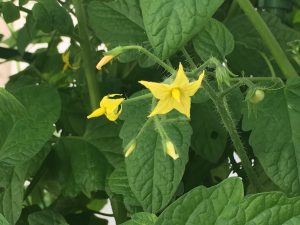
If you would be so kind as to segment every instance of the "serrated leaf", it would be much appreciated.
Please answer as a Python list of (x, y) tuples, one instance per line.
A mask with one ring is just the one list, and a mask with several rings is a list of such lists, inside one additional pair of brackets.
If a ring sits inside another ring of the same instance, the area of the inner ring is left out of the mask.
[(190, 40), (204, 27), (208, 20), (216, 11), (223, 2), (223, 0), (209, 0), (211, 1), (204, 0), (198, 1), (200, 0), (154, 0), (150, 1), (146, 0), (141, 0), (141, 6), (143, 15), (143, 19), (146, 31), (151, 44), (156, 52), (162, 59), (166, 59), (182, 47)]
[(6, 220), (2, 214), (0, 214), (0, 225), (9, 225), (8, 221)]
[(205, 26), (193, 40), (194, 50), (195, 48), (196, 53), (200, 56), (202, 60), (206, 61), (213, 56), (221, 60), (224, 60), (226, 56), (232, 52), (234, 48), (234, 40), (233, 36), (227, 28), (223, 24), (218, 21), (214, 19), (210, 19), (208, 23)]
[(58, 213), (55, 212), (50, 210), (44, 210), (46, 211), (41, 211), (33, 213), (28, 216), (28, 219), (29, 225), (66, 225), (68, 224), (63, 217), (63, 216)]
[(119, 1), (107, 2), (91, 1), (88, 6), (88, 11), (89, 23), (94, 31), (97, 37), (101, 40), (108, 46), (112, 45), (115, 46), (121, 45), (136, 44), (141, 43), (147, 40), (144, 30), (141, 13), (138, 0), (117, 0)]
[(117, 123), (113, 123), (105, 118), (98, 118), (89, 121), (84, 136), (85, 140), (92, 144), (102, 153), (103, 153), (111, 165), (116, 166), (123, 161), (124, 157), (122, 151), (122, 141), (119, 137), (119, 134), (121, 126)]
[(206, 188), (201, 186), (194, 189), (184, 195), (178, 199), (165, 210), (159, 217), (155, 225), (169, 225), (173, 224), (180, 225), (196, 225), (200, 224), (207, 225), (281, 225), (295, 225), (299, 223), (300, 213), (300, 198), (288, 198), (283, 193), (277, 192), (262, 193), (249, 196), (243, 197), (244, 192), (242, 182), (240, 178), (228, 178), (219, 184), (210, 188)]
[[(256, 105), (255, 113), (250, 113), (245, 110), (244, 114), (243, 127), (244, 130), (252, 130), (249, 142), (253, 149), (255, 155), (259, 160), (263, 167), (266, 173), (276, 185), (277, 185), (284, 191), (288, 193), (299, 194), (300, 192), (300, 136), (300, 81), (299, 77), (294, 79), (289, 79), (287, 82), (286, 88), (277, 91), (267, 92), (263, 101)], [(276, 133), (276, 138), (273, 137)]]
[(175, 112), (156, 118), (168, 136), (175, 146), (176, 150), (180, 157), (175, 161), (169, 156), (165, 152), (163, 148), (163, 140), (158, 132), (153, 118), (146, 118), (149, 114), (151, 105), (151, 99), (147, 99), (125, 104), (121, 119), (125, 120), (119, 136), (123, 139), (123, 147), (125, 148), (132, 140), (136, 140), (136, 150), (125, 160), (129, 184), (133, 192), (143, 207), (145, 211), (153, 212), (157, 212), (169, 203), (177, 189), (184, 172), (185, 166), (188, 159), (188, 150), (190, 142), (191, 130), (189, 123), (184, 117)]
[(241, 180), (238, 178), (230, 178), (215, 186), (208, 188), (201, 186), (194, 189), (181, 197), (168, 207), (158, 218), (156, 225), (186, 225), (184, 224), (193, 225), (197, 225), (201, 224), (210, 225), (218, 225), (225, 224), (232, 225), (237, 223), (232, 223), (239, 209), (238, 205), (243, 199), (243, 188)]
[(2, 213), (10, 224), (15, 224), (21, 214), (23, 203), (24, 184), (27, 171), (27, 165), (24, 164), (17, 167), (13, 167), (1, 165), (0, 168), (0, 178), (1, 176), (0, 183), (0, 213)]
[(133, 215), (131, 220), (121, 224), (122, 225), (155, 225), (155, 223), (157, 219), (156, 215), (144, 212), (142, 212)]
[(67, 186), (66, 195), (76, 195), (80, 191), (90, 197), (92, 191), (104, 190), (107, 175), (108, 175), (111, 169), (103, 154), (97, 150), (94, 146), (82, 139), (74, 137), (70, 137), (66, 138), (62, 138), (58, 146), (58, 150), (66, 152), (69, 158), (70, 164), (70, 169), (69, 182)]
[[(1, 126), (0, 137), (0, 162), (12, 165), (16, 165), (25, 161), (37, 154), (53, 133), (54, 129), (53, 125), (59, 117), (60, 111), (60, 100), (56, 90), (45, 86), (30, 86), (19, 89), (14, 93), (16, 97), (15, 99), (14, 97), (3, 89), (1, 89), (0, 101), (2, 101), (0, 115)], [(6, 105), (10, 106), (4, 108)]]

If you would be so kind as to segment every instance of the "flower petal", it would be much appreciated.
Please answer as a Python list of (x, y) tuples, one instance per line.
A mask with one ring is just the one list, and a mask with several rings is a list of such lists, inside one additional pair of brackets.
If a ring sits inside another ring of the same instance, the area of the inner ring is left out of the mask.
[(184, 71), (182, 64), (180, 62), (179, 67), (179, 68), (177, 72), (176, 77), (174, 81), (171, 85), (173, 87), (180, 87), (188, 83), (189, 83), (189, 81)]
[(204, 70), (200, 76), (199, 76), (198, 80), (195, 81), (187, 84), (182, 87), (181, 88), (182, 92), (186, 95), (189, 96), (193, 96), (201, 86), (203, 80), (205, 75)]
[(105, 112), (104, 108), (99, 108), (97, 109), (91, 113), (91, 114), (86, 117), (89, 119), (95, 117), (97, 117), (102, 116)]
[(164, 100), (160, 100), (154, 109), (148, 117), (151, 117), (158, 114), (165, 114), (169, 112), (173, 109), (172, 102), (172, 98), (168, 98)]
[(170, 85), (165, 84), (161, 83), (152, 82), (144, 81), (139, 81), (139, 83), (140, 83), (146, 87), (146, 88), (150, 90), (154, 97), (158, 99), (164, 99), (170, 96), (171, 94), (171, 92)]
[(185, 115), (190, 119), (190, 115), (191, 101), (190, 97), (185, 95), (182, 95), (180, 103), (174, 100), (173, 102), (173, 106), (176, 110)]

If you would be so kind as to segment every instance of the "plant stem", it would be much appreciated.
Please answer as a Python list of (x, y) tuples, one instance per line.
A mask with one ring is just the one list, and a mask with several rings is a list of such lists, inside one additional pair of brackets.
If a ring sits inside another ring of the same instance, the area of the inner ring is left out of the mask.
[(131, 103), (133, 102), (142, 100), (147, 99), (152, 97), (154, 96), (150, 93), (142, 95), (136, 97), (130, 98), (125, 100), (123, 104)]
[(75, 8), (76, 14), (78, 21), (78, 26), (80, 41), (82, 58), (83, 58), (84, 67), (84, 71), (86, 78), (87, 84), (90, 100), (90, 102), (92, 110), (96, 109), (98, 105), (100, 91), (99, 90), (98, 82), (97, 82), (94, 62), (93, 58), (93, 54), (88, 34), (88, 28), (86, 15), (81, 0), (73, 0), (74, 8)]
[(129, 46), (125, 46), (121, 48), (124, 50), (137, 50), (141, 52), (146, 55), (154, 61), (160, 65), (171, 74), (175, 74), (177, 72), (173, 68), (164, 62), (158, 57), (153, 54), (146, 49), (140, 46), (135, 45), (131, 45)]
[(129, 218), (127, 216), (127, 211), (121, 198), (117, 197), (114, 197), (110, 198), (112, 208), (115, 219), (117, 224), (121, 224), (128, 220)]
[(249, 19), (260, 35), (265, 44), (269, 49), (274, 58), (278, 64), (282, 72), (286, 78), (294, 77), (298, 76), (298, 75), (295, 69), (289, 61), (285, 53), (281, 47), (271, 31), (265, 22), (260, 15), (255, 9), (249, 0), (236, 0)]
[(225, 97), (219, 98), (221, 97), (218, 97), (213, 88), (209, 85), (207, 81), (204, 80), (204, 81), (206, 85), (205, 89), (207, 92), (209, 96), (214, 103), (218, 112), (227, 131), (232, 141), (236, 151), (240, 158), (244, 169), (251, 183), (255, 186), (258, 191), (261, 190), (260, 184), (257, 178), (257, 176), (253, 168), (245, 150), (242, 142), (239, 136), (233, 119), (228, 109), (227, 102)]
[(197, 67), (193, 60), (189, 54), (184, 47), (181, 49), (181, 50), (183, 54), (187, 60), (190, 65), (192, 69), (196, 69)]

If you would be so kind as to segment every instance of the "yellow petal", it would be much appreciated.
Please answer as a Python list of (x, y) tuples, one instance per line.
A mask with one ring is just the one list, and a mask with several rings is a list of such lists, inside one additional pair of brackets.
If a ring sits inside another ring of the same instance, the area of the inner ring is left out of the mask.
[(114, 57), (111, 55), (107, 55), (102, 58), (101, 59), (97, 65), (96, 66), (97, 69), (100, 70), (101, 70), (103, 66), (110, 62)]
[(180, 90), (178, 88), (174, 88), (171, 90), (171, 94), (174, 99), (178, 102), (180, 102), (181, 96)]
[(86, 117), (89, 119), (95, 117), (97, 117), (102, 116), (105, 112), (104, 108), (99, 108), (97, 109), (91, 113), (91, 114)]
[(174, 145), (171, 141), (167, 141), (166, 146), (166, 151), (169, 156), (173, 158), (173, 160), (175, 160), (179, 158), (179, 155), (176, 153)]
[(179, 68), (177, 72), (176, 77), (174, 81), (171, 85), (173, 87), (179, 87), (184, 85), (188, 83), (189, 81), (184, 71), (182, 64), (180, 62), (179, 67)]
[(153, 82), (143, 81), (139, 81), (139, 83), (140, 83), (146, 87), (146, 88), (150, 90), (154, 97), (158, 99), (164, 99), (170, 96), (171, 95), (171, 91), (170, 86), (166, 84)]
[[(160, 100), (154, 109), (148, 117), (151, 117), (158, 114), (165, 114), (169, 112), (173, 109), (172, 102), (172, 98), (168, 98), (164, 100)], [(175, 99), (174, 101), (176, 102)]]
[(190, 97), (185, 95), (182, 95), (181, 98), (181, 100), (179, 104), (178, 102), (174, 100), (173, 102), (173, 106), (176, 110), (185, 115), (190, 119), (190, 115), (191, 101)]
[(182, 87), (181, 88), (185, 95), (189, 96), (193, 96), (201, 86), (203, 80), (205, 75), (205, 74), (204, 70), (200, 76), (199, 76), (198, 80), (195, 81), (187, 84)]

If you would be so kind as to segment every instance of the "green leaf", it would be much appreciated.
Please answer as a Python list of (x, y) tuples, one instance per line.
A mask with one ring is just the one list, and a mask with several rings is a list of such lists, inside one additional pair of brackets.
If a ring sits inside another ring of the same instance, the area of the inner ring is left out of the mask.
[(3, 2), (2, 5), (2, 9), (3, 17), (6, 23), (10, 23), (15, 21), (16, 20), (20, 18), (20, 14), (19, 9), (16, 5), (14, 5), (12, 1), (7, 1), (9, 2)]
[(38, 2), (39, 3), (36, 3), (32, 9), (32, 13), (34, 18), (35, 19), (37, 28), (40, 29), (45, 32), (49, 32), (53, 30), (53, 26), (52, 23), (53, 23), (51, 15), (49, 14), (47, 10), (44, 6), (44, 5)]
[(196, 35), (201, 30), (223, 2), (223, 0), (212, 0), (208, 1), (190, 0), (154, 0), (150, 1), (146, 0), (141, 0), (141, 6), (143, 14), (143, 19), (146, 31), (151, 44), (156, 52), (162, 59), (166, 59), (182, 47)]
[(234, 40), (233, 36), (227, 28), (221, 23), (215, 19), (211, 19), (193, 40), (194, 50), (195, 48), (196, 53), (200, 56), (203, 61), (207, 60), (213, 56), (221, 60), (224, 60), (226, 56), (232, 52), (234, 48)]
[(159, 217), (155, 224), (158, 225), (187, 225), (185, 224), (194, 225), (202, 224), (209, 225), (223, 224), (234, 225), (254, 225), (258, 224), (265, 225), (295, 225), (299, 223), (300, 215), (300, 198), (287, 198), (283, 193), (277, 192), (262, 193), (249, 196), (245, 198), (243, 196), (244, 192), (241, 179), (237, 178), (229, 178), (215, 186), (208, 188), (201, 186), (192, 190), (178, 199), (168, 207), (165, 210)]
[(84, 136), (85, 140), (92, 144), (102, 153), (103, 153), (112, 166), (117, 166), (121, 162), (123, 162), (124, 157), (122, 151), (122, 141), (118, 136), (120, 129), (120, 124), (113, 123), (105, 118), (98, 118), (89, 121)]
[[(191, 129), (187, 119), (178, 113), (174, 112), (161, 117), (147, 118), (151, 109), (151, 99), (136, 101), (125, 105), (121, 118), (125, 120), (119, 136), (123, 139), (123, 147), (126, 148), (131, 141), (136, 141), (136, 147), (134, 152), (125, 159), (129, 184), (134, 194), (141, 204), (145, 211), (153, 212), (157, 212), (167, 205), (172, 198), (176, 191), (183, 175), (186, 164), (188, 160), (188, 150), (190, 143)], [(166, 154), (163, 145), (165, 141), (158, 132), (157, 127), (159, 124), (173, 143), (180, 158), (174, 161), (171, 157)]]
[(46, 211), (41, 211), (33, 213), (28, 216), (28, 219), (29, 225), (67, 225), (67, 223), (63, 217), (59, 214), (53, 211), (49, 210), (44, 210)]
[(122, 195), (124, 200), (125, 206), (129, 206), (127, 208), (129, 209), (133, 206), (140, 206), (140, 205), (138, 201), (134, 195), (129, 185), (128, 179), (126, 171), (125, 163), (122, 163), (118, 165), (118, 166), (112, 173), (108, 179), (108, 186), (110, 191), (114, 194)]
[[(44, 8), (48, 13), (49, 17), (50, 16), (47, 20), (48, 23), (51, 19), (52, 20), (52, 24), (54, 28), (60, 32), (62, 34), (72, 36), (73, 30), (73, 23), (70, 15), (66, 10), (66, 9), (60, 6), (57, 2), (58, 1), (48, 0), (38, 0), (39, 3), (44, 6)], [(38, 22), (43, 19), (45, 15), (41, 13), (37, 14), (43, 18), (38, 17)], [(45, 29), (46, 25), (44, 25), (43, 28)], [(43, 31), (45, 31), (49, 29), (47, 29)]]
[(219, 115), (216, 111), (214, 106), (211, 101), (200, 104), (193, 104), (191, 111), (191, 124), (193, 129), (192, 142), (191, 146), (195, 152), (205, 159), (211, 162), (216, 163), (220, 158), (224, 152), (228, 136), (226, 131), (221, 123)]
[(244, 200), (244, 201), (241, 205), (241, 209), (243, 213), (239, 214), (245, 216), (245, 223), (240, 222), (239, 224), (252, 225), (256, 224), (273, 225), (294, 225), (299, 224), (300, 220), (300, 198), (287, 198), (283, 193), (275, 192), (269, 193), (263, 193), (250, 196)]
[(10, 224), (15, 224), (21, 214), (23, 203), (24, 184), (27, 171), (27, 166), (28, 165), (24, 164), (17, 167), (13, 167), (1, 165), (0, 168), (0, 178), (1, 176), (0, 183), (0, 213), (4, 215), (7, 220)]
[(90, 198), (91, 192), (100, 190), (104, 190), (107, 175), (108, 175), (111, 169), (110, 166), (101, 152), (98, 151), (94, 146), (82, 139), (74, 137), (68, 137), (66, 138), (62, 138), (58, 146), (58, 149), (65, 152), (69, 158), (70, 164), (70, 170), (69, 181), (67, 187), (67, 193), (77, 194), (78, 191), (81, 191)]
[(121, 224), (122, 225), (155, 225), (155, 223), (157, 219), (156, 215), (144, 212), (139, 213), (135, 214), (134, 214), (131, 220)]
[[(226, 24), (227, 26), (234, 36), (237, 45), (243, 45), (248, 48), (255, 49), (259, 51), (269, 52), (263, 42), (260, 36), (254, 27), (249, 20), (246, 15), (240, 15), (235, 17)], [(265, 12), (261, 14), (263, 18), (274, 35), (280, 44), (284, 48), (282, 49), (287, 49), (287, 43), (291, 41), (300, 39), (300, 33), (289, 27), (281, 22), (279, 18), (269, 13)]]
[(244, 224), (242, 223), (233, 223), (239, 208), (239, 204), (243, 198), (243, 188), (241, 180), (238, 178), (230, 178), (215, 186), (208, 188), (201, 186), (194, 189), (181, 197), (168, 207), (158, 218), (156, 225), (186, 225), (184, 224), (193, 225), (198, 225), (202, 223), (206, 225), (220, 224)]
[[(256, 111), (251, 114), (245, 110), (244, 114), (243, 127), (244, 130), (252, 130), (249, 142), (253, 149), (255, 155), (259, 160), (263, 167), (266, 173), (274, 183), (287, 193), (300, 194), (300, 188), (300, 119), (300, 78), (288, 79), (286, 88), (278, 91), (266, 92), (265, 99), (256, 106)], [(275, 134), (277, 138), (273, 138)]]
[(1, 128), (0, 143), (0, 162), (12, 165), (15, 165), (23, 162), (31, 158), (36, 154), (37, 154), (53, 133), (54, 129), (53, 125), (58, 119), (60, 112), (60, 100), (56, 90), (45, 86), (30, 86), (19, 89), (14, 93), (16, 97), (15, 99), (14, 97), (3, 89), (0, 89), (0, 102), (7, 107), (2, 107), (0, 113)]
[(9, 225), (8, 221), (6, 220), (2, 214), (0, 214), (0, 225)]
[(109, 48), (112, 44), (112, 47), (120, 45), (140, 44), (148, 39), (145, 34), (144, 27), (142, 21), (141, 11), (138, 0), (120, 0), (116, 1), (110, 2), (93, 1), (88, 4), (87, 10), (89, 19), (89, 23), (91, 27), (94, 31), (97, 37), (105, 43)]

